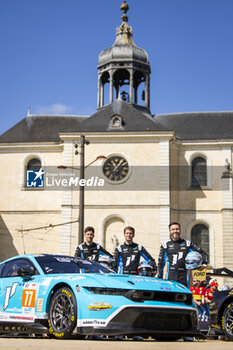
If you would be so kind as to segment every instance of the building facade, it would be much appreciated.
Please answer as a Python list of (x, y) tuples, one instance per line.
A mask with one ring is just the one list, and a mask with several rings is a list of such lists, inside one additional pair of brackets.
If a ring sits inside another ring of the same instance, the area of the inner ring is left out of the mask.
[[(150, 64), (147, 52), (136, 46), (132, 38), (132, 30), (127, 18), (128, 4), (124, 1), (121, 7), (123, 13), (113, 46), (101, 52), (99, 56), (98, 73), (98, 100), (96, 113), (90, 116), (66, 115), (28, 115), (16, 125), (0, 136), (1, 189), (0, 212), (1, 216), (0, 229), (1, 241), (0, 260), (25, 252), (32, 253), (57, 253), (73, 255), (78, 242), (79, 198), (79, 187), (74, 183), (69, 186), (62, 185), (61, 178), (70, 169), (73, 175), (78, 177), (80, 164), (79, 154), (75, 156), (76, 144), (79, 150), (81, 134), (91, 143), (85, 146), (85, 165), (96, 162), (86, 169), (85, 178), (97, 182), (104, 179), (104, 186), (85, 186), (84, 224), (94, 226), (96, 231), (96, 240), (110, 251), (123, 240), (123, 228), (128, 225), (134, 226), (136, 230), (135, 240), (144, 246), (157, 260), (160, 244), (169, 238), (168, 225), (171, 221), (181, 222), (183, 236), (198, 244), (209, 253), (209, 265), (216, 267), (233, 267), (233, 234), (232, 230), (233, 212), (232, 175), (233, 112), (208, 112), (159, 115), (153, 115), (150, 110)], [(37, 171), (44, 170), (44, 177), (50, 173), (49, 183), (41, 187), (34, 185), (28, 186), (27, 171)], [(57, 167), (66, 165), (67, 169)]]

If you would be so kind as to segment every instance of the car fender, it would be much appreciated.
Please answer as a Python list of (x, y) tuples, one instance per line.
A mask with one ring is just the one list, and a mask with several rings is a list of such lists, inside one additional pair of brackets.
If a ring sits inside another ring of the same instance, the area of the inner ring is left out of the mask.
[(233, 295), (231, 295), (229, 296), (225, 299), (221, 305), (221, 306), (218, 313), (219, 320), (221, 324), (222, 328), (224, 328), (223, 325), (223, 313), (225, 309), (229, 303), (233, 302)]
[[(46, 277), (39, 281), (39, 289), (37, 297), (37, 305), (40, 305), (39, 304), (39, 300), (43, 300), (43, 304), (42, 308), (40, 312), (44, 313), (48, 313), (50, 303), (52, 295), (60, 288), (64, 286), (64, 287), (68, 287), (73, 291), (74, 295), (76, 294), (72, 283), (69, 283), (69, 281), (63, 278), (52, 278)], [(37, 307), (37, 311), (39, 311), (38, 306)]]

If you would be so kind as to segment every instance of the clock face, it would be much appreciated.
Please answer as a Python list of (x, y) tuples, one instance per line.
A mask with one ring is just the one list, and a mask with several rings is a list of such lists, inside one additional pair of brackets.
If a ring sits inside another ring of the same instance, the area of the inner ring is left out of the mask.
[(116, 155), (110, 157), (104, 162), (103, 167), (103, 172), (106, 177), (112, 181), (120, 181), (122, 180), (126, 177), (129, 172), (129, 166), (127, 160), (121, 156)]

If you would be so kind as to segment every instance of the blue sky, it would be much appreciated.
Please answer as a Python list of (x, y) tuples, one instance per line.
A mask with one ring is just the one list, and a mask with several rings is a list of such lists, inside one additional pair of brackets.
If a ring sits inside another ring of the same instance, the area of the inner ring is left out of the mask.
[[(92, 115), (97, 109), (97, 66), (99, 53), (113, 44), (115, 40), (115, 29), (121, 22), (120, 0), (0, 0), (0, 116), (0, 135), (25, 117), (30, 104), (32, 114), (65, 114)], [(128, 12), (129, 23), (133, 28), (134, 43), (148, 51), (151, 67), (151, 114), (197, 111), (233, 110), (233, 0), (127, 0), (131, 10)]]

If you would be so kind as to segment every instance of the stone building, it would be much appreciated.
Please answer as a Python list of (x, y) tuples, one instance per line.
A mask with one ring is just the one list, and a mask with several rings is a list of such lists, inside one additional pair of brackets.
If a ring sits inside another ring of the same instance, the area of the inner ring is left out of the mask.
[[(49, 184), (39, 187), (28, 185), (27, 171), (43, 169), (46, 174), (57, 177), (59, 171), (65, 172), (71, 168), (80, 166), (80, 157), (75, 154), (75, 145), (80, 143), (80, 138), (82, 134), (91, 143), (85, 146), (85, 161), (87, 165), (97, 158), (95, 164), (86, 170), (86, 178), (104, 179), (104, 186), (85, 187), (85, 226), (90, 225), (95, 227), (97, 241), (111, 251), (118, 242), (122, 242), (124, 225), (133, 225), (136, 230), (136, 241), (144, 245), (156, 259), (158, 255), (160, 243), (169, 238), (168, 225), (170, 221), (179, 221), (182, 226), (183, 235), (204, 248), (209, 254), (209, 262), (211, 266), (232, 268), (233, 264), (232, 252), (233, 248), (233, 216), (232, 175), (231, 171), (233, 138), (233, 112), (205, 112), (153, 115), (150, 110), (150, 64), (147, 52), (136, 46), (132, 37), (132, 28), (128, 23), (128, 4), (124, 1), (121, 7), (123, 13), (114, 44), (99, 54), (98, 75), (98, 102), (96, 114), (90, 116), (68, 115), (33, 115), (29, 113), (24, 119), (0, 136), (0, 147), (1, 177), (0, 187), (1, 191), (0, 211), (1, 215), (0, 229), (1, 241), (0, 260), (18, 253), (29, 252), (61, 253), (73, 255), (78, 241), (79, 195), (79, 187), (75, 188), (75, 182), (67, 187), (57, 180), (58, 187)], [(65, 165), (68, 169), (58, 170), (58, 165)]]

